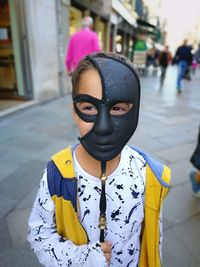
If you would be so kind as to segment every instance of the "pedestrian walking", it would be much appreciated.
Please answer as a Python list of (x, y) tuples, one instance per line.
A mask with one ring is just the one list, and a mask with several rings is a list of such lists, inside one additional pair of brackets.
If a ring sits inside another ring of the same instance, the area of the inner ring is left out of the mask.
[(29, 234), (28, 239), (40, 262), (45, 266), (85, 266), (89, 267), (126, 266), (135, 267), (137, 266), (161, 266), (162, 244), (162, 216), (161, 209), (163, 200), (169, 189), (170, 171), (167, 167), (156, 161), (140, 150), (130, 147), (127, 143), (136, 130), (138, 122), (140, 97), (140, 80), (131, 62), (125, 56), (108, 52), (92, 54), (83, 58), (72, 75), (72, 92), (74, 117), (80, 132), (79, 143), (61, 151), (54, 155), (48, 164), (41, 181), (39, 190), (29, 220)]
[(195, 169), (196, 170), (192, 170), (189, 175), (192, 187), (193, 195), (198, 198), (200, 198), (200, 126), (199, 128), (199, 132), (197, 141), (197, 145), (195, 149), (193, 154), (192, 155), (190, 160), (193, 165)]
[(178, 48), (175, 54), (175, 58), (174, 60), (176, 64), (177, 62), (178, 67), (178, 71), (177, 78), (176, 87), (178, 91), (178, 93), (181, 93), (182, 88), (181, 87), (181, 82), (184, 77), (186, 73), (186, 72), (191, 65), (192, 63), (192, 55), (191, 48), (187, 43), (189, 42), (186, 40), (184, 40), (183, 45), (179, 47)]
[(154, 43), (151, 48), (148, 49), (146, 56), (146, 68), (148, 69), (149, 67), (153, 67), (153, 71), (152, 73), (154, 77), (157, 73), (158, 61), (159, 52), (156, 47)]
[(160, 52), (158, 60), (161, 70), (160, 82), (160, 86), (162, 86), (164, 82), (166, 74), (167, 66), (168, 68), (169, 63), (171, 63), (172, 59), (172, 55), (170, 51), (169, 50), (169, 46), (165, 46), (163, 51), (161, 52)]
[(82, 58), (88, 54), (93, 52), (97, 52), (100, 51), (99, 41), (98, 38), (97, 34), (93, 31), (93, 21), (92, 17), (87, 16), (82, 19), (82, 29), (78, 32), (73, 35), (70, 39), (68, 46), (65, 63), (66, 63), (66, 67), (68, 74), (69, 74), (74, 71), (80, 60)]
[(193, 48), (191, 45), (189, 46), (191, 53), (191, 57), (189, 62), (187, 66), (187, 68), (184, 75), (184, 79), (190, 81), (191, 81), (191, 74), (192, 68), (193, 56), (192, 52)]

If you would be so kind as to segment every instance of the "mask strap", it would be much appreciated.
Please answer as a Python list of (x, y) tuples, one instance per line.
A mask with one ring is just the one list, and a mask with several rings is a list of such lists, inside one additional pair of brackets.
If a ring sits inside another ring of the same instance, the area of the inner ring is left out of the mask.
[(99, 206), (100, 212), (99, 220), (100, 238), (100, 242), (104, 242), (104, 232), (106, 225), (106, 194), (105, 189), (107, 177), (106, 176), (106, 161), (102, 161), (101, 164), (101, 178), (100, 176), (101, 182), (101, 193)]

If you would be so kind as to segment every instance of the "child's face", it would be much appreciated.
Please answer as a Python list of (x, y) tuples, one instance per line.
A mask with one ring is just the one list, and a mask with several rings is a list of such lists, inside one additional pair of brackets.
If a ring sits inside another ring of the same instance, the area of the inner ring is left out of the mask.
[[(83, 94), (90, 95), (98, 99), (101, 99), (102, 95), (102, 89), (100, 77), (98, 73), (95, 69), (90, 69), (82, 73), (79, 79), (78, 87), (77, 88), (78, 94)], [(86, 122), (83, 120), (75, 113), (75, 118), (80, 134), (81, 137), (88, 133), (92, 128), (94, 124), (93, 122)], [(87, 112), (91, 114), (96, 112), (96, 110), (94, 106), (87, 102), (80, 102), (82, 103), (78, 103), (79, 109), (83, 112)]]
[[(102, 89), (101, 80), (99, 75), (96, 69), (90, 69), (81, 74), (78, 86), (78, 93), (80, 94), (89, 95), (100, 100), (102, 99)], [(110, 114), (115, 115), (121, 115), (126, 113), (131, 109), (132, 105), (131, 103), (121, 102), (118, 103), (111, 107)], [(94, 122), (86, 122), (79, 118), (77, 114), (75, 112), (75, 116), (81, 137), (88, 133), (92, 128), (94, 124)], [(98, 112), (96, 106), (88, 102), (84, 101), (77, 104), (80, 111), (86, 114), (91, 115), (96, 115)]]
[(77, 93), (74, 98), (75, 117), (77, 122), (80, 133), (80, 140), (82, 145), (91, 156), (100, 161), (107, 161), (112, 159), (118, 155), (121, 151), (134, 132), (137, 126), (139, 107), (139, 83), (136, 78), (136, 74), (132, 70), (122, 63), (108, 58), (101, 58), (98, 63), (101, 70), (93, 68), (86, 70), (80, 75), (77, 87)]

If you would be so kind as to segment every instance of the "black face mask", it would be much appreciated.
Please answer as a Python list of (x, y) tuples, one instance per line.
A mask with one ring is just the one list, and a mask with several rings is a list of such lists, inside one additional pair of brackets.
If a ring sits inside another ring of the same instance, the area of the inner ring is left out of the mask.
[[(91, 156), (100, 161), (107, 161), (112, 159), (120, 153), (135, 131), (138, 123), (140, 95), (140, 84), (138, 76), (133, 68), (124, 62), (104, 56), (88, 57), (100, 75), (102, 86), (102, 99), (100, 100), (88, 95), (78, 94), (73, 97), (75, 111), (81, 119), (87, 122), (93, 122), (94, 125), (90, 131), (85, 135), (79, 138), (82, 145)], [(112, 115), (110, 112), (111, 108), (116, 104), (121, 102), (129, 103), (131, 107), (125, 114), (119, 115)], [(96, 107), (97, 114), (93, 115), (89, 115), (84, 113), (79, 110), (79, 102), (86, 102), (90, 103)]]

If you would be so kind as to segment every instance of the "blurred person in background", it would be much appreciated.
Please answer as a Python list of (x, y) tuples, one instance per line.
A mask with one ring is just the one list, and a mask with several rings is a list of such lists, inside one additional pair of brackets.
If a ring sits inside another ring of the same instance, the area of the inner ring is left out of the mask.
[(66, 67), (68, 74), (72, 73), (76, 68), (76, 67), (81, 59), (85, 56), (90, 53), (97, 52), (101, 51), (100, 50), (99, 42), (97, 34), (93, 31), (93, 21), (92, 17), (88, 16), (87, 16), (82, 19), (82, 29), (73, 35), (70, 39), (68, 46), (66, 57), (66, 62), (65, 60)]
[(200, 44), (199, 44), (197, 49), (194, 53), (193, 55), (192, 66), (192, 74), (194, 75), (196, 72), (196, 70), (198, 66), (200, 63)]
[(199, 44), (197, 49), (195, 53), (195, 58), (198, 64), (200, 64), (200, 44)]
[(195, 75), (197, 67), (198, 67), (198, 63), (196, 59), (195, 54), (193, 56), (191, 70), (192, 68), (192, 74)]
[(193, 48), (191, 44), (189, 47), (191, 51), (191, 58), (189, 63), (185, 72), (184, 79), (190, 81), (191, 81), (191, 72), (193, 65), (193, 60), (194, 56), (192, 52)]
[(199, 128), (198, 138), (197, 141), (197, 145), (192, 155), (190, 160), (192, 164), (195, 169), (196, 170), (192, 170), (189, 175), (191, 183), (193, 194), (195, 197), (200, 198), (200, 126)]
[(174, 62), (178, 64), (178, 71), (177, 78), (176, 87), (178, 91), (178, 93), (181, 93), (181, 82), (184, 77), (189, 66), (191, 66), (192, 62), (192, 57), (191, 46), (188, 46), (188, 42), (187, 39), (185, 39), (182, 46), (181, 44), (180, 48), (179, 46), (175, 54), (174, 61)]
[(170, 63), (171, 63), (172, 59), (172, 55), (170, 51), (169, 50), (169, 46), (165, 46), (163, 52), (162, 50), (160, 54), (159, 53), (158, 61), (161, 68), (160, 85), (161, 87), (163, 84), (165, 79), (166, 73), (167, 68)]
[(146, 61), (146, 66), (147, 68), (151, 66), (152, 68), (153, 66), (153, 75), (156, 75), (157, 71), (158, 61), (159, 52), (156, 47), (154, 43), (151, 48), (149, 48), (148, 52), (147, 50)]
[(198, 170), (194, 171), (191, 171), (190, 174), (190, 179), (192, 187), (193, 195), (194, 197), (199, 198), (200, 198), (200, 171)]

